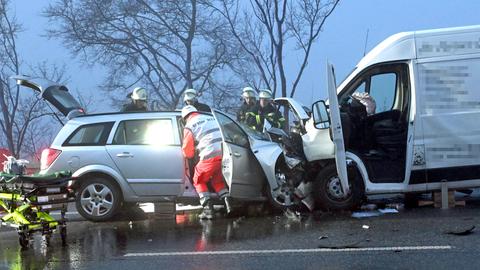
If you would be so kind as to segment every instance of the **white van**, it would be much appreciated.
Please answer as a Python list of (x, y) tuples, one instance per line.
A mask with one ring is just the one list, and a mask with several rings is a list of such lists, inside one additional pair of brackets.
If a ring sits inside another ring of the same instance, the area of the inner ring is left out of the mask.
[[(315, 175), (313, 193), (320, 207), (330, 209), (341, 209), (350, 208), (356, 204), (367, 194), (422, 192), (440, 189), (442, 180), (448, 181), (448, 188), (480, 187), (480, 26), (472, 26), (400, 33), (387, 38), (366, 55), (347, 78), (337, 88), (332, 65), (328, 64), (328, 79), (329, 105), (321, 100), (312, 106), (313, 118), (297, 113), (297, 117), (304, 119), (303, 146), (306, 158), (313, 169), (319, 168)], [(368, 113), (353, 96), (357, 93), (367, 93), (375, 100), (376, 108)]]

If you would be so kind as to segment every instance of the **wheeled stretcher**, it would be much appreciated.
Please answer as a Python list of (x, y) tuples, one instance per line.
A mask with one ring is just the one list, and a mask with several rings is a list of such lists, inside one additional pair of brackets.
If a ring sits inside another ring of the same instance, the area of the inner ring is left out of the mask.
[[(54, 231), (59, 230), (63, 246), (65, 245), (67, 232), (65, 215), (68, 202), (74, 201), (74, 192), (68, 188), (68, 181), (72, 181), (71, 172), (59, 172), (49, 175), (17, 175), (0, 172), (0, 225), (16, 228), (19, 235), (19, 242), (22, 248), (28, 248), (29, 244), (32, 239), (35, 232), (41, 232), (42, 236), (42, 240), (47, 246), (50, 245), (50, 239)], [(51, 211), (60, 210), (61, 217), (58, 221), (50, 215)]]

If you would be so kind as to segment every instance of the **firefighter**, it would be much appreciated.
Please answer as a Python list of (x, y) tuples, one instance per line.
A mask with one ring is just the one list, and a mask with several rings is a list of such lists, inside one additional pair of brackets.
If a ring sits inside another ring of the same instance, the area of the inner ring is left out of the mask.
[(279, 128), (283, 128), (285, 120), (281, 114), (273, 104), (272, 101), (272, 92), (267, 89), (262, 89), (259, 93), (259, 103), (249, 112), (246, 113), (247, 117), (246, 121), (247, 125), (254, 129), (258, 131), (263, 131), (265, 120), (273, 127)]
[(193, 106), (198, 110), (196, 111), (207, 112), (211, 113), (211, 108), (207, 105), (199, 102), (198, 99), (198, 95), (196, 90), (194, 89), (186, 89), (184, 93), (184, 101), (185, 105), (189, 105)]
[(250, 87), (247, 87), (243, 88), (242, 93), (243, 102), (237, 114), (237, 121), (245, 123), (246, 121), (247, 113), (251, 111), (255, 106), (257, 104), (256, 97), (256, 93), (254, 89)]
[(203, 212), (198, 216), (202, 219), (213, 219), (213, 205), (207, 183), (211, 180), (211, 185), (218, 195), (224, 202), (227, 215), (231, 214), (231, 199), (229, 196), (229, 192), (224, 182), (221, 169), (222, 159), (222, 140), (220, 128), (213, 116), (206, 114), (199, 113), (195, 107), (188, 105), (182, 109), (182, 117), (185, 123), (182, 151), (185, 158), (190, 159), (194, 158), (197, 152), (199, 160), (194, 170), (193, 183), (200, 198), (200, 203), (203, 207)]
[(136, 87), (129, 96), (131, 98), (131, 102), (127, 104), (123, 105), (122, 112), (143, 112), (148, 111), (147, 104), (148, 106), (147, 99), (147, 93), (145, 89), (141, 87)]

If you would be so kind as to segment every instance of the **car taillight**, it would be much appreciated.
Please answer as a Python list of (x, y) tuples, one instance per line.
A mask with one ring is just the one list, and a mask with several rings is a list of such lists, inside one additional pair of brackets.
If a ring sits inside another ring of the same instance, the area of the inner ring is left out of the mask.
[(47, 148), (42, 151), (40, 163), (40, 169), (43, 170), (48, 168), (57, 158), (61, 152), (61, 150), (59, 150), (51, 148)]

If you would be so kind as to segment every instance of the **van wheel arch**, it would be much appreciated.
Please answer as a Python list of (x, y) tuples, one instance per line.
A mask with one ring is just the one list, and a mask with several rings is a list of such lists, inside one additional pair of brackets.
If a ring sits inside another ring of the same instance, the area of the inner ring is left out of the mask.
[(329, 163), (319, 171), (314, 180), (314, 189), (313, 193), (317, 206), (321, 209), (329, 211), (332, 210), (352, 210), (359, 206), (365, 198), (365, 182), (356, 163), (352, 163), (352, 165), (348, 167), (350, 188), (351, 192), (346, 199), (336, 198), (327, 189), (327, 187), (331, 186), (335, 177), (338, 178), (336, 168), (335, 161)]

